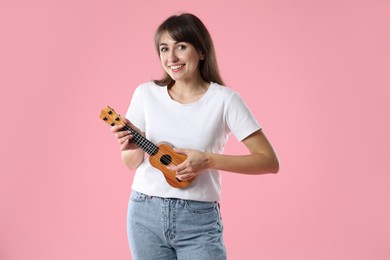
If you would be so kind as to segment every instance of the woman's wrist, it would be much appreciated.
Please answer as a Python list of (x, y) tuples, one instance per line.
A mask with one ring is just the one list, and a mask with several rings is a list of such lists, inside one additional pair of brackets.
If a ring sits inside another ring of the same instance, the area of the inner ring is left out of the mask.
[(213, 153), (209, 153), (205, 152), (206, 162), (205, 162), (207, 166), (208, 169), (213, 169), (214, 167), (214, 156), (213, 156), (214, 154)]

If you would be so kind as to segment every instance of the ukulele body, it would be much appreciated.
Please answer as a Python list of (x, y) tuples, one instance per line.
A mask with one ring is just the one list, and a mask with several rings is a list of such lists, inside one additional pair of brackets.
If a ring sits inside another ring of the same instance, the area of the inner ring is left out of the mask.
[(149, 156), (149, 161), (151, 165), (162, 172), (168, 184), (176, 188), (184, 188), (191, 184), (194, 178), (187, 181), (182, 181), (176, 178), (175, 172), (167, 168), (172, 165), (176, 166), (183, 162), (187, 157), (186, 155), (182, 154), (176, 153), (171, 145), (167, 143), (161, 143), (157, 145), (158, 147), (158, 153)]

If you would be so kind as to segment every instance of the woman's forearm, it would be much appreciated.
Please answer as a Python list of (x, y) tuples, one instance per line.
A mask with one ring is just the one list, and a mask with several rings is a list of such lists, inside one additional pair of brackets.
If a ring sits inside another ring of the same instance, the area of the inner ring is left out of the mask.
[(213, 154), (209, 154), (209, 167), (215, 169), (224, 171), (240, 173), (245, 174), (254, 174), (277, 173), (279, 170), (279, 163), (277, 158), (274, 154), (267, 156), (263, 154), (259, 153), (247, 155), (235, 155)]
[(121, 156), (122, 160), (127, 167), (127, 168), (131, 170), (135, 170), (143, 161), (144, 159), (145, 153), (141, 148), (133, 150), (128, 150), (122, 151)]

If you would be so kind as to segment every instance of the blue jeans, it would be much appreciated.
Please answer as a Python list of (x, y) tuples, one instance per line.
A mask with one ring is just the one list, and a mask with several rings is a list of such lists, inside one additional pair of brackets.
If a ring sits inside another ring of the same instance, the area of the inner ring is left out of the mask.
[(220, 210), (218, 202), (203, 202), (187, 200), (168, 198), (153, 197), (132, 190), (128, 211), (128, 237), (133, 260), (172, 260), (176, 259), (181, 260), (221, 260), (226, 259), (226, 252), (222, 235), (223, 228), (221, 220)]

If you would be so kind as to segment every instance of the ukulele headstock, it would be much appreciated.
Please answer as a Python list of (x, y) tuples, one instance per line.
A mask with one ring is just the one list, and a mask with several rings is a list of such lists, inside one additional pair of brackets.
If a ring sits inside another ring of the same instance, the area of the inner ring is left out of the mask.
[(119, 114), (118, 116), (118, 114), (110, 107), (108, 106), (102, 110), (100, 115), (99, 118), (100, 118), (110, 125), (112, 126), (119, 125), (126, 125), (126, 124)]

